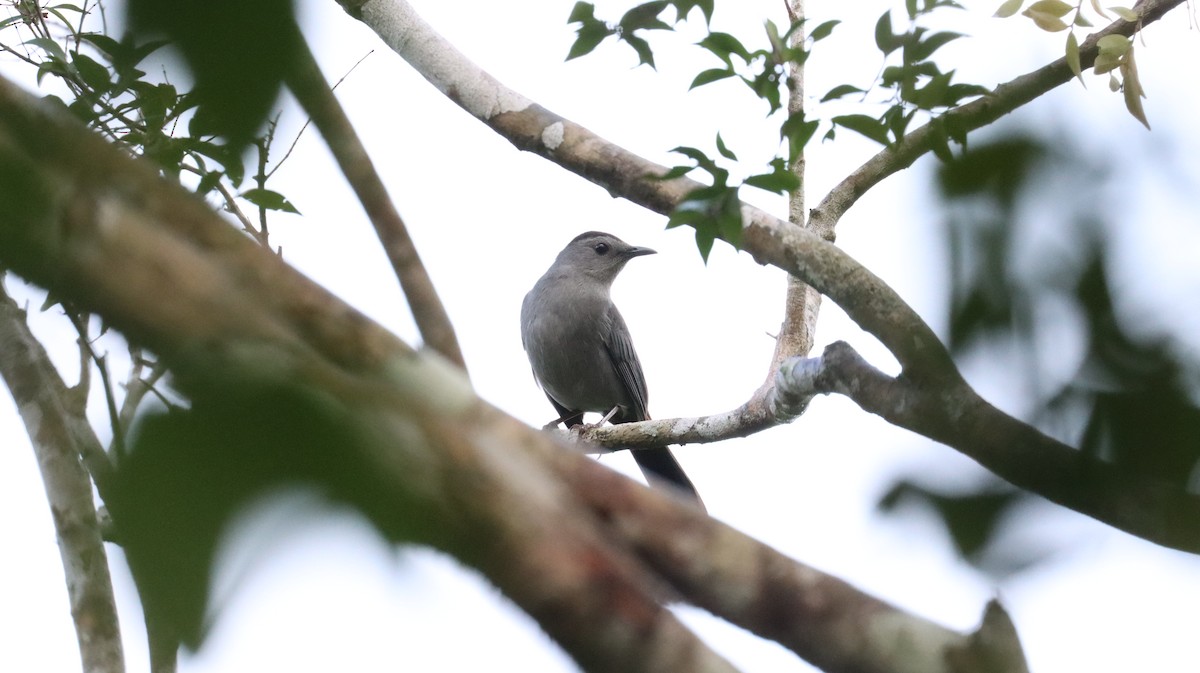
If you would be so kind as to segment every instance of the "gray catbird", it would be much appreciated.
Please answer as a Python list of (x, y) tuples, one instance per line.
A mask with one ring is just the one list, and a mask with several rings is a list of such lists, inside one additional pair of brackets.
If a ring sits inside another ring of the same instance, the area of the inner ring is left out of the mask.
[[(629, 245), (613, 235), (592, 231), (578, 235), (561, 251), (548, 271), (541, 277), (523, 301), (521, 319), (522, 340), (535, 377), (560, 416), (551, 426), (563, 421), (569, 428), (582, 423), (584, 411), (610, 415), (614, 424), (650, 419), (647, 410), (647, 385), (625, 321), (610, 298), (610, 288), (617, 275), (631, 258), (656, 253), (651, 249)], [(695, 487), (667, 448), (632, 451), (634, 457), (649, 481), (670, 484), (699, 500)]]

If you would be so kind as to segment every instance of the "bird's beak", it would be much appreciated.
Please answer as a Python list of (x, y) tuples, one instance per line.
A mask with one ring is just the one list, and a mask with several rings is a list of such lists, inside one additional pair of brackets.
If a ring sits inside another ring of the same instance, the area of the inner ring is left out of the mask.
[(630, 248), (625, 252), (625, 256), (629, 258), (646, 255), (657, 254), (655, 250), (648, 248), (635, 246)]

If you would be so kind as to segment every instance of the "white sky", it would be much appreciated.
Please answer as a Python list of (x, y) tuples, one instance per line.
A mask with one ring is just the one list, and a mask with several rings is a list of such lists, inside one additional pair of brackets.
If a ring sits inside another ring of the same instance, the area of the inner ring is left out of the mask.
[[(371, 49), (376, 51), (337, 89), (409, 226), (457, 328), (479, 394), (532, 425), (548, 422), (553, 412), (533, 382), (520, 344), (517, 319), (521, 298), (566, 242), (585, 229), (606, 230), (661, 254), (632, 262), (613, 289), (645, 364), (654, 417), (690, 416), (727, 410), (741, 403), (762, 380), (781, 314), (783, 275), (719, 244), (705, 268), (687, 230), (663, 231), (664, 221), (534, 156), (521, 153), (443, 98), (331, 1), (304, 0), (305, 27), (329, 79), (336, 80)], [(950, 628), (973, 628), (987, 599), (999, 593), (1013, 616), (1034, 672), (1194, 671), (1196, 630), (1200, 623), (1200, 564), (1062, 510), (1038, 509), (1015, 535), (1067, 543), (1069, 552), (996, 586), (960, 562), (932, 514), (884, 520), (872, 505), (897, 475), (914, 473), (955, 484), (974, 474), (971, 462), (949, 449), (890, 426), (842, 398), (819, 398), (798, 422), (743, 440), (677, 450), (713, 515), (806, 562)], [(272, 540), (263, 554), (236, 547), (218, 585), (225, 609), (204, 651), (181, 660), (182, 673), (276, 670), (476, 670), (503, 665), (537, 673), (575, 670), (571, 662), (474, 575), (428, 552), (394, 552), (351, 514), (325, 514), (300, 496), (284, 494), (242, 524), (246, 539)], [(716, 64), (682, 37), (661, 36), (657, 72), (640, 67), (625, 46), (604, 45), (594, 57), (563, 63), (574, 33), (564, 23), (573, 2), (412, 1), (420, 13), (463, 51), (512, 88), (645, 157), (672, 164), (668, 149), (683, 144), (710, 150), (717, 130), (752, 170), (775, 153), (776, 131), (762, 121), (766, 107), (730, 82), (685, 92), (693, 73)], [(1168, 155), (1188, 172), (1193, 196), (1200, 172), (1194, 124), (1200, 90), (1180, 67), (1200, 62), (1200, 46), (1183, 10), (1148, 30), (1138, 49), (1153, 135), (1132, 120), (1100, 79), (1065, 87), (1009, 120), (1032, 128), (1074, 127), (1085, 137), (1131, 158), (1114, 201), (1131, 234), (1122, 249), (1134, 269), (1194, 300), (1199, 283), (1193, 260), (1200, 245), (1195, 225), (1194, 207), (1141, 163)], [(0, 671), (71, 671), (79, 665), (54, 535), (28, 440), (11, 403), (0, 401), (0, 512), (7, 513), (0, 581)], [(271, 236), (288, 261), (411, 342), (416, 338), (399, 290), (365, 218), (311, 129), (274, 183), (305, 215), (275, 217)], [(927, 188), (934, 162), (927, 160), (876, 188), (843, 218), (837, 242), (897, 289), (935, 328), (944, 332), (946, 289), (938, 222)], [(1057, 57), (1062, 37), (1039, 33), (1025, 20), (986, 20), (999, 1), (976, 3), (959, 28), (976, 36), (944, 49), (964, 80), (993, 85)], [(838, 82), (868, 85), (880, 67), (870, 34), (886, 2), (853, 2), (854, 12), (810, 62), (809, 93), (816, 98)], [(812, 671), (791, 654), (699, 612), (685, 609), (683, 616), (713, 646), (747, 671)], [(877, 148), (844, 132), (837, 143), (815, 143), (808, 154), (810, 206)], [(137, 602), (118, 550), (110, 546), (130, 672), (148, 670)], [(716, 28), (758, 40), (763, 16), (784, 24), (781, 1), (718, 2)], [(1006, 410), (1024, 410), (1023, 382), (991, 363), (972, 360), (965, 373), (985, 396)], [(826, 301), (817, 346), (844, 338), (884, 370), (896, 368), (883, 349)], [(56, 316), (33, 313), (31, 323), (53, 342), (66, 379), (73, 380), (76, 355)], [(303, 120), (289, 100), (279, 132), (280, 155)], [(782, 199), (747, 187), (744, 196), (776, 213), (786, 213)], [(613, 18), (630, 3), (599, 2), (598, 15)], [(817, 2), (810, 11), (832, 16), (849, 4)], [(1155, 314), (1150, 298), (1131, 285), (1135, 305)], [(1175, 309), (1179, 326), (1196, 329), (1194, 312)], [(627, 456), (614, 456), (604, 463), (636, 475)]]

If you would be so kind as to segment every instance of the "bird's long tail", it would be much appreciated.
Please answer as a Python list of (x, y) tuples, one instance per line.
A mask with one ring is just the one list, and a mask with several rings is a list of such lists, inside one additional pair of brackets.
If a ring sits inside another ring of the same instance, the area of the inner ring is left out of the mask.
[(696, 488), (670, 450), (666, 448), (656, 448), (652, 449), (634, 449), (630, 451), (646, 478), (653, 484), (665, 485), (694, 499), (701, 509), (705, 508)]

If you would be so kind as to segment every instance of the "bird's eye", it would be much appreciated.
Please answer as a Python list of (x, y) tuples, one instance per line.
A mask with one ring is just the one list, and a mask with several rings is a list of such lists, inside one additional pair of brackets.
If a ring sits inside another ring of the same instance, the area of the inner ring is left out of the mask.
[(605, 255), (609, 251), (610, 247), (607, 243), (600, 242), (593, 247), (597, 254), (601, 255)]

